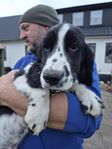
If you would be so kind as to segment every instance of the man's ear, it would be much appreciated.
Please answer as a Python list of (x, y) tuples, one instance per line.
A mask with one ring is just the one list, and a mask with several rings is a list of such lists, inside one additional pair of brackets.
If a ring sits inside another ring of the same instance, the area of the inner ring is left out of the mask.
[(49, 27), (45, 26), (45, 30), (48, 31), (49, 29)]

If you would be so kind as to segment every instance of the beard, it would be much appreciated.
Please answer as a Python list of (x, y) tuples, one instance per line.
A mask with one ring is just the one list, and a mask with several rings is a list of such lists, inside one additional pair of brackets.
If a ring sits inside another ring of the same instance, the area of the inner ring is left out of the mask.
[(28, 49), (28, 51), (30, 51), (34, 54), (36, 54), (39, 49), (39, 45), (36, 43), (32, 43), (34, 44), (29, 44), (27, 45)]

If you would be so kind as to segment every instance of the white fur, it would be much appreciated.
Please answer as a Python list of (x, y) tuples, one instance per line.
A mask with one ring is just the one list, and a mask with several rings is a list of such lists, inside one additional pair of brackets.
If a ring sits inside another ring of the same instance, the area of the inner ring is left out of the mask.
[(25, 135), (27, 131), (25, 123), (23, 122), (23, 118), (18, 115), (14, 113), (15, 114), (9, 115), (7, 114), (1, 115), (0, 120), (0, 149), (16, 149), (22, 139)]
[[(47, 123), (49, 112), (49, 90), (47, 89), (41, 89), (37, 88), (39, 89), (32, 88), (26, 83), (26, 79), (24, 74), (23, 76), (21, 76), (16, 79), (14, 83), (16, 87), (17, 90), (24, 94), (28, 96), (28, 108), (27, 112), (25, 116), (25, 121), (29, 128), (32, 130), (33, 125), (36, 124), (36, 126), (34, 130), (34, 134), (38, 134), (37, 135), (45, 128), (44, 124), (45, 122)], [(32, 105), (36, 104), (35, 105), (35, 106)]]
[(88, 108), (88, 110), (86, 110), (86, 114), (90, 114), (94, 116), (97, 116), (101, 114), (101, 108), (102, 110), (101, 105), (101, 103), (97, 101), (99, 100), (100, 101), (102, 100), (92, 91), (85, 86), (86, 85), (76, 83), (72, 88), (73, 92), (74, 90), (79, 100), (80, 101), (82, 102), (80, 103)]

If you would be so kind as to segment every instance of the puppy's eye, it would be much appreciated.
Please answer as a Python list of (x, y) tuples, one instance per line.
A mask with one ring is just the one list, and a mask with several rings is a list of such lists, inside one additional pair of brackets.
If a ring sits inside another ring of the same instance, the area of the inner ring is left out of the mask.
[(44, 51), (47, 52), (51, 51), (50, 50), (50, 47), (44, 47)]
[(69, 47), (69, 50), (73, 52), (77, 52), (78, 50), (78, 48), (75, 42), (73, 43), (71, 43)]

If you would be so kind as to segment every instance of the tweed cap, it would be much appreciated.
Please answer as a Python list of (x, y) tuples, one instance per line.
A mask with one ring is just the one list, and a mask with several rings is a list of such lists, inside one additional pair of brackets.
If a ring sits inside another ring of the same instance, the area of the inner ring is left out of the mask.
[(59, 23), (59, 21), (57, 13), (52, 7), (45, 5), (38, 5), (34, 7), (33, 7), (25, 12), (21, 17), (19, 23), (20, 24), (24, 22), (26, 22), (38, 24), (50, 27), (55, 25)]

